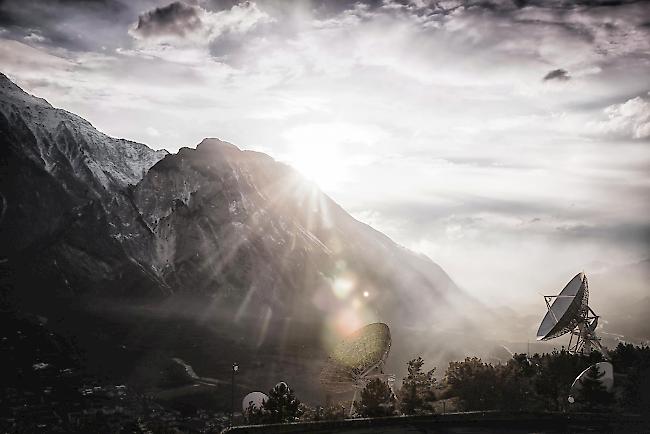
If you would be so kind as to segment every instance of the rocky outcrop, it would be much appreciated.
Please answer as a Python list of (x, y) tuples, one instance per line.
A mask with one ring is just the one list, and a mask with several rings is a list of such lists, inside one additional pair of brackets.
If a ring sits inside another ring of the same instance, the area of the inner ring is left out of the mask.
[[(39, 276), (48, 283), (51, 291), (77, 292), (100, 291), (125, 279), (149, 288), (153, 276), (146, 272), (147, 267), (134, 261), (121, 243), (121, 238), (129, 236), (137, 215), (133, 211), (126, 193), (131, 185), (137, 184), (148, 169), (165, 155), (167, 151), (155, 151), (142, 144), (109, 137), (98, 131), (87, 121), (71, 113), (53, 107), (44, 100), (27, 94), (0, 73), (0, 190), (5, 208), (0, 226), (0, 256), (9, 260), (16, 266), (27, 267), (29, 279)], [(135, 291), (134, 285), (121, 285)]]

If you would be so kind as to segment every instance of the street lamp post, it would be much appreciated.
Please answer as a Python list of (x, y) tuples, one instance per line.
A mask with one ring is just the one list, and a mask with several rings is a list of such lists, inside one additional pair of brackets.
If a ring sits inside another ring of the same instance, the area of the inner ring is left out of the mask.
[(239, 368), (238, 362), (234, 362), (232, 366), (232, 370), (231, 391), (231, 409), (230, 426), (233, 426), (234, 414), (234, 395), (235, 379), (235, 375)]

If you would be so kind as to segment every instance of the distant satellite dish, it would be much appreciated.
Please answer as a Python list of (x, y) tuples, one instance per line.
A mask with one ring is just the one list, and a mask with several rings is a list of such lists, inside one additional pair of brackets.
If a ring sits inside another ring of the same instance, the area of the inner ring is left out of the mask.
[(391, 337), (389, 327), (383, 323), (372, 323), (358, 330), (348, 336), (336, 346), (330, 355), (326, 365), (321, 373), (320, 380), (325, 389), (334, 393), (342, 393), (354, 390), (355, 394), (352, 403), (356, 400), (358, 390), (364, 388), (369, 381), (375, 378), (384, 378), (390, 382), (394, 380), (394, 376), (383, 374), (383, 367), (391, 346)]
[(574, 277), (557, 296), (544, 296), (548, 310), (539, 327), (537, 334), (537, 340), (550, 340), (571, 332), (571, 337), (568, 348), (569, 352), (576, 353), (581, 352), (585, 349), (595, 348), (601, 351), (607, 359), (608, 356), (601, 346), (600, 341), (595, 332), (599, 318), (588, 305), (588, 298), (589, 294), (587, 278), (585, 274), (581, 272)]
[(268, 396), (260, 391), (255, 391), (248, 394), (243, 398), (242, 405), (243, 412), (246, 413), (251, 403), (255, 409), (260, 409), (264, 402), (268, 400)]
[(604, 362), (599, 362), (582, 371), (573, 382), (571, 386), (569, 400), (570, 404), (575, 402), (575, 395), (583, 388), (583, 380), (586, 378), (591, 367), (596, 366), (599, 372), (604, 374), (599, 380), (608, 392), (613, 391), (614, 381), (614, 375), (612, 363), (606, 361)]
[[(599, 362), (595, 364), (599, 372), (604, 374), (599, 380), (609, 393), (613, 390), (614, 382), (614, 376), (613, 367), (612, 363), (606, 361), (604, 362)], [(571, 386), (571, 392), (573, 396), (576, 392), (582, 388), (582, 382), (588, 375), (589, 369), (595, 365), (591, 365), (590, 367), (582, 371), (574, 381)]]

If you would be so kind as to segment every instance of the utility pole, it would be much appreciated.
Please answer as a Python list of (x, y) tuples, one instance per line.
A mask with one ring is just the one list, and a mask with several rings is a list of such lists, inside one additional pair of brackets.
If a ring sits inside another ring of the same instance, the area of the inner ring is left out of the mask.
[(232, 366), (231, 392), (231, 407), (230, 424), (231, 428), (233, 426), (234, 414), (234, 397), (235, 379), (235, 375), (237, 372), (239, 368), (238, 362), (234, 362)]

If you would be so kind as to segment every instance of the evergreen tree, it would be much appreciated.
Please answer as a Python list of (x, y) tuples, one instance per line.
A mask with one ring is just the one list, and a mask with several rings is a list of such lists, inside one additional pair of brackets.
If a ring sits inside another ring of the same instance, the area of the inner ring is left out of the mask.
[(619, 343), (615, 350), (611, 351), (612, 362), (615, 370), (624, 374), (623, 379), (617, 384), (620, 391), (620, 405), (627, 411), (643, 415), (646, 421), (650, 421), (650, 349), (647, 345), (637, 346), (630, 344)]
[(541, 399), (543, 407), (548, 410), (564, 410), (568, 404), (567, 397), (570, 392), (570, 386), (577, 375), (586, 368), (591, 365), (602, 360), (601, 356), (595, 352), (586, 355), (572, 354), (563, 349), (559, 351), (555, 350), (548, 354), (541, 355), (536, 361), (539, 365), (539, 373), (534, 380), (535, 388), (536, 392)]
[(355, 402), (354, 406), (358, 414), (364, 417), (376, 417), (389, 416), (395, 414), (395, 397), (388, 384), (380, 379), (376, 378), (369, 382), (361, 392), (361, 399)]
[(594, 364), (589, 368), (585, 377), (580, 381), (581, 387), (578, 391), (577, 396), (577, 400), (580, 405), (590, 410), (601, 409), (610, 405), (613, 400), (613, 394), (607, 391), (601, 380), (605, 373), (600, 371), (597, 365)]
[(449, 388), (449, 393), (453, 396), (457, 396), (460, 400), (461, 407), (466, 411), (477, 410), (491, 410), (496, 409), (498, 400), (495, 392), (499, 383), (495, 368), (492, 365), (483, 363), (480, 358), (467, 358), (463, 361), (459, 362), (450, 362), (445, 375), (445, 381)]
[(425, 372), (421, 371), (424, 363), (423, 358), (419, 357), (407, 362), (408, 376), (403, 379), (401, 388), (399, 394), (399, 403), (401, 412), (408, 415), (428, 413), (434, 411), (431, 402), (435, 400), (434, 390), (435, 382), (434, 374), (435, 369)]
[(650, 366), (640, 366), (629, 369), (627, 375), (620, 384), (621, 390), (621, 405), (627, 410), (643, 415), (646, 419), (650, 421)]
[(264, 401), (261, 410), (253, 410), (253, 419), (266, 423), (275, 423), (294, 422), (300, 417), (301, 413), (300, 401), (296, 398), (292, 389), (282, 381), (270, 390), (268, 400)]
[[(614, 386), (615, 393), (609, 393), (600, 380), (604, 374), (593, 368), (585, 377), (583, 390), (574, 394), (575, 404), (569, 404), (567, 397), (570, 393), (570, 386), (578, 374), (603, 359), (602, 354), (594, 351), (583, 354), (572, 354), (563, 349), (549, 353), (528, 355), (516, 354), (506, 364), (492, 365), (483, 363), (479, 358), (468, 358), (463, 361), (451, 362), (445, 374), (441, 396), (445, 398), (458, 398), (459, 409), (466, 410), (565, 410), (570, 408), (581, 410), (601, 410), (614, 407), (622, 411), (641, 415), (650, 420), (650, 347), (627, 344), (619, 344), (616, 349), (609, 351), (616, 374), (622, 374)], [(403, 387), (399, 394), (402, 400), (411, 398), (413, 394), (407, 395), (408, 389)]]
[(532, 377), (537, 374), (537, 369), (535, 364), (531, 361), (526, 353), (515, 353), (512, 358), (507, 364), (510, 366), (516, 367), (519, 371), (521, 376), (528, 378)]

